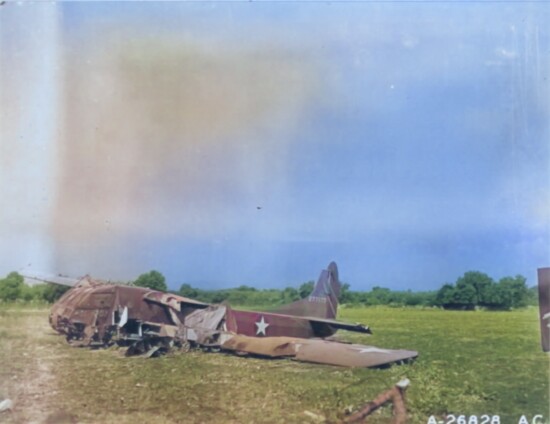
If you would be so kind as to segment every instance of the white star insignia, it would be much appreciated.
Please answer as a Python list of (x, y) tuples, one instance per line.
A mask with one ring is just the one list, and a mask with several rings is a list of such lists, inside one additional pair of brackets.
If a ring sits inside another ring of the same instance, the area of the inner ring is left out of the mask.
[(256, 335), (266, 335), (266, 330), (269, 325), (269, 324), (265, 322), (264, 317), (262, 316), (260, 321), (256, 322), (255, 324), (257, 327)]

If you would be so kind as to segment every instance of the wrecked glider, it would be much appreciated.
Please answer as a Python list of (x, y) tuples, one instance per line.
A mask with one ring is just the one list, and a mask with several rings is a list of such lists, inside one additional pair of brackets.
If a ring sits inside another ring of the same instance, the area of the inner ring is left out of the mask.
[(78, 346), (102, 347), (116, 344), (128, 347), (127, 355), (142, 354), (153, 356), (174, 347), (190, 348), (195, 347), (238, 354), (274, 358), (288, 357), (300, 361), (354, 367), (374, 367), (414, 359), (419, 354), (415, 351), (382, 349), (377, 347), (336, 341), (330, 337), (339, 329), (363, 333), (371, 333), (370, 329), (362, 324), (341, 322), (336, 319), (340, 286), (337, 267), (333, 261), (321, 274), (312, 292), (307, 298), (291, 303), (271, 312), (247, 311), (233, 309), (227, 304), (209, 304), (173, 294), (137, 287), (100, 282), (87, 277), (70, 284), (64, 279), (40, 279), (49, 282), (74, 286), (53, 305), (50, 315), (50, 324), (58, 332), (65, 335), (69, 343)]

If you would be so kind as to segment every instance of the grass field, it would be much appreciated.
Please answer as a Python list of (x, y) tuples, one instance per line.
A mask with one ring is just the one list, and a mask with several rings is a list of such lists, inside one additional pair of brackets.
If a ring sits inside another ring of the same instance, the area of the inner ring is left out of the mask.
[[(499, 415), (501, 423), (518, 423), (521, 416), (543, 415), (547, 423), (549, 416), (549, 357), (540, 350), (536, 308), (509, 312), (453, 312), (434, 309), (400, 309), (377, 307), (341, 309), (340, 318), (369, 324), (375, 335), (364, 336), (347, 333), (342, 335), (349, 340), (389, 348), (404, 348), (418, 350), (421, 354), (414, 364), (383, 369), (348, 369), (299, 363), (288, 360), (266, 360), (200, 352), (178, 353), (155, 359), (125, 358), (115, 349), (94, 351), (70, 347), (47, 326), (47, 309), (0, 308), (0, 398), (7, 397), (15, 402), (14, 412), (0, 414), (0, 422), (106, 422), (197, 423), (208, 422), (259, 423), (315, 422), (305, 411), (324, 417), (329, 422), (336, 422), (348, 407), (357, 408), (406, 376), (412, 383), (406, 394), (411, 423), (427, 423), (430, 416), (442, 421), (447, 413), (466, 416)], [(379, 423), (387, 422), (392, 410), (388, 407), (376, 413), (368, 422)]]

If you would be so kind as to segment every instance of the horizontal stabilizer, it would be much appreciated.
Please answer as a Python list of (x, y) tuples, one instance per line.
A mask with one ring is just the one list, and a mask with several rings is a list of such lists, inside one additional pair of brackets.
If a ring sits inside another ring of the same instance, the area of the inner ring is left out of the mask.
[(325, 325), (331, 327), (336, 330), (344, 330), (362, 333), (368, 334), (372, 334), (372, 333), (369, 327), (359, 323), (349, 323), (336, 320), (332, 319), (326, 319), (306, 316), (302, 318), (309, 320), (313, 327), (317, 324)]

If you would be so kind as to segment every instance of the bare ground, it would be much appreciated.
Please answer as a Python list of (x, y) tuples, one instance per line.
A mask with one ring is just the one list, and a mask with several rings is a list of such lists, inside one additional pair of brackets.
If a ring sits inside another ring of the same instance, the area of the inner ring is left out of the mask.
[(2, 362), (0, 366), (0, 397), (10, 399), (13, 403), (13, 411), (0, 414), (0, 421), (28, 423), (47, 423), (72, 422), (71, 417), (62, 411), (56, 410), (52, 401), (57, 394), (57, 384), (54, 371), (56, 363), (59, 359), (59, 350), (55, 348), (59, 339), (47, 324), (47, 311), (38, 309), (22, 313), (18, 310), (8, 311), (3, 311), (5, 325), (2, 329), (0, 340), (0, 351), (2, 355)]

